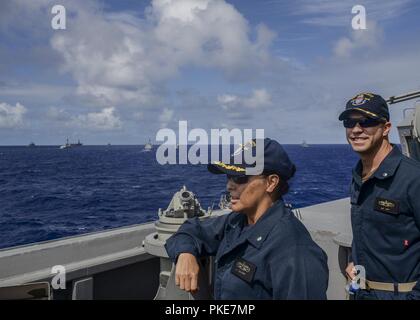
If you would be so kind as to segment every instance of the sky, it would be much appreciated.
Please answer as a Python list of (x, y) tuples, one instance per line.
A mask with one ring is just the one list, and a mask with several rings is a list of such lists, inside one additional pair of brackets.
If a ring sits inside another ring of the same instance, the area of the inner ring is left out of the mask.
[[(179, 120), (188, 121), (188, 129), (201, 128), (210, 133), (210, 129), (265, 129), (265, 135), (285, 144), (301, 143), (305, 139), (309, 144), (328, 143), (346, 143), (343, 126), (337, 119), (347, 100), (361, 92), (374, 92), (386, 97), (420, 89), (420, 2), (413, 0), (368, 0), (362, 1), (298, 0), (292, 1), (278, 0), (68, 0), (0, 0), (0, 145), (26, 145), (32, 141), (39, 145), (57, 145), (80, 139), (84, 144), (143, 144), (149, 140), (155, 141), (157, 131), (165, 127), (177, 130)], [(366, 10), (367, 30), (353, 30), (351, 22), (354, 16), (351, 9), (356, 5), (363, 5)], [(66, 8), (66, 29), (54, 30), (50, 24), (55, 15), (50, 11), (58, 3)], [(402, 118), (404, 108), (413, 106), (413, 101), (391, 107), (391, 120), (395, 126), (390, 140), (399, 142), (395, 127)]]

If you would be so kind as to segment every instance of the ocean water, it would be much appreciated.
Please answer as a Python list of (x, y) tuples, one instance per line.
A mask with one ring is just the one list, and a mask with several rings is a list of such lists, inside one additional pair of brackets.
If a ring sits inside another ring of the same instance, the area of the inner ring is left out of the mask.
[[(205, 165), (161, 165), (157, 163), (154, 152), (143, 152), (141, 146), (87, 146), (62, 150), (55, 147), (0, 147), (0, 248), (8, 247), (93, 232), (157, 220), (158, 209), (167, 207), (174, 193), (184, 185), (195, 193), (204, 209), (218, 203), (221, 194), (225, 189), (226, 180), (224, 176), (209, 174)], [(348, 195), (352, 169), (358, 158), (347, 145), (311, 145), (308, 149), (297, 145), (283, 145), (298, 169), (285, 200), (295, 207), (302, 207), (349, 196)]]

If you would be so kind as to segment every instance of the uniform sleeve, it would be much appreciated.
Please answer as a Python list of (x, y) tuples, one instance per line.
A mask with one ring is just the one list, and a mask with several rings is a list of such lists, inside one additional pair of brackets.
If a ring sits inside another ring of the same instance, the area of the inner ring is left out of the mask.
[[(349, 188), (350, 201), (351, 207), (353, 206), (351, 202), (354, 185), (355, 184), (354, 177), (352, 177), (352, 181)], [(349, 259), (348, 263), (353, 263), (354, 261), (353, 257), (354, 247), (354, 243), (352, 238), (351, 248), (352, 248), (349, 255), (348, 259)], [(351, 211), (350, 214), (351, 216)]]
[(273, 291), (273, 299), (304, 300), (325, 300), (328, 286), (328, 275), (327, 256), (320, 248), (316, 247), (300, 245), (291, 247), (283, 254), (274, 256), (270, 263), (270, 269)]
[[(420, 232), (420, 179), (416, 179), (410, 186), (408, 193), (408, 197), (410, 206), (413, 212), (413, 214), (418, 230), (419, 234)], [(416, 299), (420, 299), (420, 274), (418, 274), (417, 279), (417, 283), (415, 287), (414, 286), (414, 290), (413, 294), (418, 298)]]
[(185, 221), (178, 231), (166, 241), (165, 248), (171, 260), (175, 263), (179, 253), (190, 253), (197, 257), (208, 256), (215, 255), (224, 236), (225, 223), (230, 215), (224, 215), (214, 218), (209, 218), (204, 220), (200, 220), (196, 217)]

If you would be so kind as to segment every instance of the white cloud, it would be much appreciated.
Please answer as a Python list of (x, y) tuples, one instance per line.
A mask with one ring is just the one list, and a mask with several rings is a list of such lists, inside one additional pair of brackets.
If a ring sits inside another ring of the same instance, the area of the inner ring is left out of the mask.
[[(50, 107), (47, 112), (46, 115), (48, 119), (58, 123), (63, 123), (66, 127), (75, 128), (83, 128), (91, 130), (97, 130), (102, 131), (113, 130), (118, 129), (122, 127), (122, 122), (120, 118), (115, 113), (115, 108), (113, 107), (104, 108), (99, 112), (93, 112), (85, 114), (76, 115), (76, 116), (70, 114), (68, 110), (62, 108), (54, 107)], [(139, 115), (135, 114), (135, 118)]]
[(263, 26), (257, 27), (257, 38), (254, 42), (249, 38), (250, 28), (245, 18), (231, 5), (222, 0), (154, 0), (153, 5), (153, 11), (157, 24), (154, 30), (157, 40), (161, 42), (166, 56), (176, 65), (183, 65), (187, 63), (192, 63), (202, 66), (217, 67), (227, 74), (240, 72), (240, 69), (258, 69), (261, 62), (260, 58), (265, 54), (274, 37), (274, 32)]
[(168, 108), (164, 108), (162, 112), (159, 117), (159, 120), (161, 127), (167, 127), (168, 124), (172, 121), (174, 113), (174, 110)]
[(121, 120), (114, 113), (116, 108), (112, 107), (103, 109), (101, 112), (93, 113), (89, 113), (85, 115), (79, 115), (71, 120), (69, 124), (80, 127), (89, 129), (98, 130), (113, 130), (121, 128), (122, 124)]
[(63, 69), (71, 74), (78, 84), (77, 93), (92, 97), (103, 106), (129, 104), (141, 107), (145, 105), (157, 105), (163, 101), (159, 92), (165, 81), (174, 77), (183, 66), (209, 67), (218, 69), (230, 78), (246, 73), (257, 75), (270, 61), (269, 48), (275, 36), (274, 32), (263, 25), (256, 27), (256, 40), (250, 38), (251, 29), (246, 20), (234, 7), (223, 0), (153, 0), (144, 20), (129, 13), (100, 13), (92, 9), (77, 10), (78, 14), (68, 19), (67, 24), (73, 25), (64, 32), (55, 32), (51, 41), (52, 47), (61, 54), (65, 62)]
[(264, 89), (258, 89), (253, 91), (253, 94), (249, 97), (244, 99), (244, 106), (249, 108), (253, 108), (254, 109), (269, 106), (272, 104), (270, 94)]
[(230, 94), (226, 94), (220, 95), (216, 98), (220, 106), (221, 105), (224, 110), (233, 110), (237, 111), (239, 109), (243, 108), (252, 109), (256, 109), (266, 107), (272, 105), (271, 96), (266, 89), (255, 89), (250, 96), (239, 96)]
[(367, 28), (366, 30), (353, 30), (350, 37), (343, 37), (339, 39), (336, 43), (334, 47), (334, 53), (336, 57), (345, 58), (349, 57), (356, 52), (362, 53), (370, 52), (364, 50), (369, 50), (377, 48), (383, 39), (383, 32), (382, 30), (375, 21), (368, 21)]
[(23, 117), (27, 110), (24, 106), (17, 102), (15, 106), (10, 105), (6, 103), (0, 103), (0, 128), (13, 128), (22, 126), (23, 122)]
[(14, 83), (12, 84), (8, 84), (4, 86), (0, 86), (0, 95), (12, 97), (16, 96), (26, 98), (35, 99), (42, 99), (45, 101), (46, 98), (50, 99), (53, 97), (66, 95), (71, 93), (73, 88), (69, 86), (51, 85), (38, 84), (24, 83)]
[(240, 100), (239, 96), (227, 94), (222, 94), (224, 95), (219, 95), (217, 98), (219, 104), (225, 109), (227, 109), (232, 106), (237, 105)]
[(185, 23), (189, 23), (193, 22), (197, 15), (201, 12), (207, 9), (210, 1), (208, 0), (178, 0), (176, 5), (173, 5), (175, 1), (171, 0), (154, 0), (153, 3), (154, 14), (159, 17), (160, 21), (175, 19)]
[(66, 110), (55, 107), (50, 107), (47, 111), (46, 115), (48, 119), (60, 122), (67, 122), (71, 120), (71, 116)]

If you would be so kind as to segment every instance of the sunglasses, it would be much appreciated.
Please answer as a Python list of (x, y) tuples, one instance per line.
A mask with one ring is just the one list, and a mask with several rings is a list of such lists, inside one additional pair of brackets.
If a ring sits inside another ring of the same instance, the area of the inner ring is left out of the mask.
[[(243, 176), (227, 175), (227, 179), (230, 180), (236, 184), (244, 184), (248, 183), (251, 177), (253, 177), (253, 176)], [(261, 175), (259, 176), (255, 176), (254, 177), (258, 177), (263, 178), (267, 176), (265, 175)]]
[(343, 120), (343, 126), (346, 128), (353, 128), (358, 124), (363, 128), (374, 127), (382, 123), (386, 123), (382, 120), (380, 120), (369, 118), (367, 118), (357, 119), (348, 118)]
[(232, 181), (233, 182), (237, 184), (245, 184), (249, 182), (250, 176), (243, 176), (227, 175), (227, 179)]

